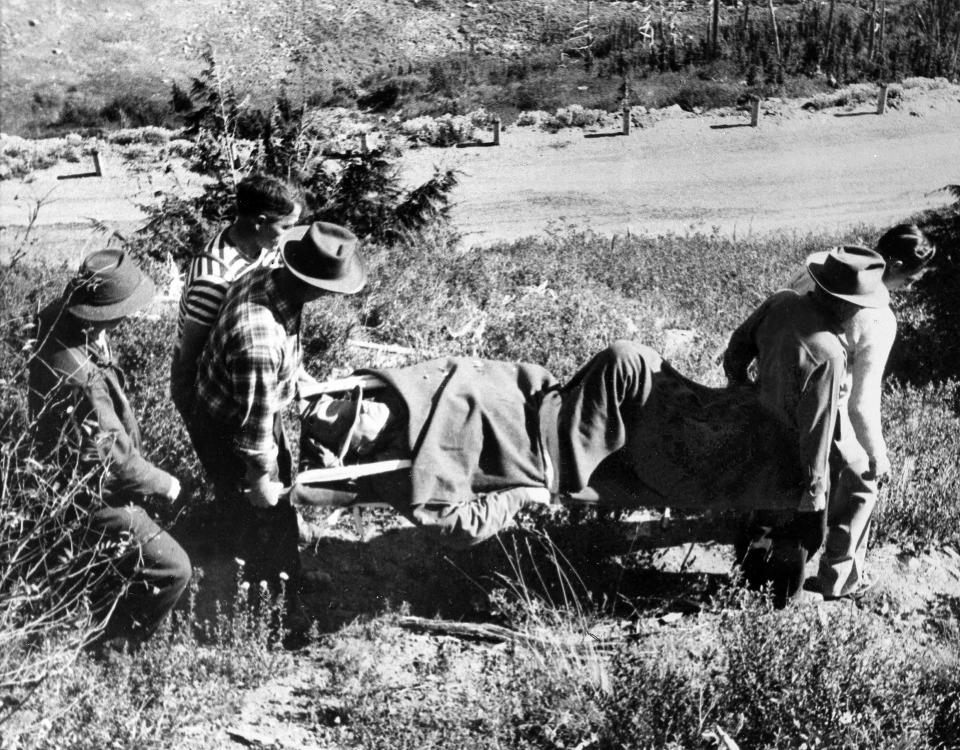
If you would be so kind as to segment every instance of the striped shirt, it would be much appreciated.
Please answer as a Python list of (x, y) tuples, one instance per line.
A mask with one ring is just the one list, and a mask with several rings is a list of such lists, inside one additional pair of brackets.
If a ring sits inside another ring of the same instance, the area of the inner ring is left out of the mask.
[(186, 269), (183, 288), (178, 309), (177, 339), (181, 341), (185, 322), (189, 319), (209, 328), (215, 322), (230, 284), (252, 268), (276, 265), (279, 257), (277, 248), (262, 251), (259, 257), (252, 261), (243, 256), (235, 245), (230, 242), (226, 227), (218, 233), (205, 247), (202, 253), (192, 258)]
[(225, 429), (224, 440), (231, 440), (234, 450), (265, 473), (270, 471), (276, 459), (277, 449), (273, 433), (274, 418), (294, 398), (301, 359), (299, 331), (302, 307), (287, 300), (280, 291), (277, 269), (258, 267), (245, 274), (230, 287), (219, 316), (211, 332), (201, 358), (197, 380), (197, 408), (200, 413)]

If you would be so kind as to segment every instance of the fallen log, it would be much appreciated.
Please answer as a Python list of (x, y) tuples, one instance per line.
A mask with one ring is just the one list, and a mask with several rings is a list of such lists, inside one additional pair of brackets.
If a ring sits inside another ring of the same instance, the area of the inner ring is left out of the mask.
[(542, 637), (538, 637), (502, 626), (486, 623), (475, 623), (432, 619), (408, 615), (399, 617), (397, 623), (400, 627), (418, 632), (436, 635), (444, 635), (475, 641), (499, 643), (520, 643), (525, 645), (546, 643), (549, 639)]

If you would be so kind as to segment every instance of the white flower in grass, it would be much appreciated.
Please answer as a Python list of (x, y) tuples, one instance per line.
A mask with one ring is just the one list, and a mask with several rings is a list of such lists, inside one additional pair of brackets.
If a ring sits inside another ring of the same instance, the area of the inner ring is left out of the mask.
[(286, 572), (282, 571), (279, 574), (279, 578), (283, 581), (285, 582), (289, 580), (289, 576)]
[(249, 591), (250, 585), (249, 581), (243, 581), (240, 585), (239, 587), (241, 591), (245, 593)]
[(241, 558), (237, 557), (235, 558), (235, 562), (239, 567), (243, 567), (245, 566), (245, 562), (246, 561)]

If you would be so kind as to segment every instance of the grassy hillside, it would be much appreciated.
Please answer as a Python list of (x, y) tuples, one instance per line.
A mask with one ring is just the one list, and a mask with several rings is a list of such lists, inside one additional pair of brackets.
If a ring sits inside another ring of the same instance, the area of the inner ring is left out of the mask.
[(835, 84), (918, 75), (957, 75), (960, 19), (949, 3), (889, 0), (884, 18), (871, 23), (863, 2), (788, 2), (778, 9), (779, 57), (770, 19), (761, 4), (722, 5), (716, 46), (709, 32), (709, 4), (662, 0), (654, 3), (572, 0), (353, 0), (349, 3), (216, 0), (109, 3), (104, 0), (12, 0), (6, 4), (3, 27), (3, 130), (28, 135), (55, 129), (176, 123), (202, 51), (213, 48), (225, 76), (263, 105), (283, 91), (293, 100), (323, 106), (345, 106), (404, 115), (460, 113), (482, 106), (510, 117), (520, 111), (575, 104), (604, 109), (617, 108), (627, 88), (633, 103), (659, 107), (677, 102), (686, 108), (730, 105), (751, 93), (810, 93)]
[[(226, 728), (272, 713), (300, 747), (525, 748), (715, 747), (722, 730), (746, 747), (950, 748), (960, 739), (956, 718), (960, 632), (957, 594), (931, 595), (927, 580), (951, 575), (933, 568), (957, 553), (923, 553), (960, 542), (960, 423), (957, 416), (958, 269), (945, 263), (916, 290), (897, 299), (902, 334), (885, 388), (884, 419), (898, 480), (882, 496), (873, 538), (895, 549), (893, 562), (871, 558), (886, 574), (873, 597), (856, 606), (809, 603), (775, 613), (763, 599), (732, 588), (729, 566), (706, 570), (680, 556), (660, 565), (618, 519), (526, 518), (521, 529), (470, 552), (451, 551), (384, 516), (375, 523), (377, 537), (364, 544), (342, 527), (331, 529), (303, 554), (315, 584), (305, 599), (321, 634), (310, 649), (291, 657), (271, 647), (265, 622), (213, 600), (229, 596), (233, 567), (190, 522), (203, 504), (195, 463), (167, 400), (166, 379), (174, 320), (169, 306), (127, 323), (114, 337), (143, 426), (150, 458), (190, 481), (192, 491), (179, 508), (155, 508), (165, 518), (185, 512), (174, 530), (206, 573), (197, 586), (193, 611), (139, 654), (102, 663), (84, 659), (40, 685), (7, 728), (24, 748), (230, 747)], [(372, 283), (362, 295), (316, 306), (304, 322), (310, 369), (320, 377), (376, 362), (373, 354), (346, 345), (352, 334), (413, 348), (425, 356), (444, 353), (540, 362), (565, 378), (591, 353), (618, 336), (664, 347), (675, 328), (693, 332), (692, 343), (672, 357), (678, 369), (704, 382), (720, 382), (715, 357), (731, 329), (762, 296), (786, 279), (808, 251), (841, 240), (874, 241), (879, 229), (864, 229), (861, 237), (756, 238), (736, 243), (714, 236), (605, 238), (588, 233), (558, 233), (463, 255), (444, 232), (428, 231), (393, 246), (367, 246)], [(4, 336), (5, 442), (22, 426), (22, 366), (31, 310), (60, 289), (68, 269), (42, 271), (21, 266), (3, 273)], [(447, 636), (411, 634), (407, 614), (503, 626), (519, 640), (494, 648)], [(956, 214), (948, 212), (925, 223), (943, 249), (957, 245)], [(239, 718), (244, 692), (266, 682), (265, 692), (253, 693)], [(263, 729), (239, 731), (241, 737), (263, 737)], [(924, 589), (919, 605), (906, 602)]]

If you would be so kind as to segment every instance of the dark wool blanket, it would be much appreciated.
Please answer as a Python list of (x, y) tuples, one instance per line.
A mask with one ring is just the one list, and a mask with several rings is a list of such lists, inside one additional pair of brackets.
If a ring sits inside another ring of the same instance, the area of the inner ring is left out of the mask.
[(543, 451), (540, 444), (538, 406), (540, 394), (557, 384), (555, 378), (541, 366), (464, 358), (448, 358), (429, 361), (410, 367), (369, 371), (389, 385), (402, 402), (407, 418), (407, 434), (413, 462), (410, 475), (410, 505), (461, 504), (479, 494), (517, 487), (543, 487), (545, 483)]

